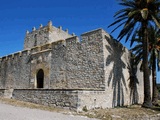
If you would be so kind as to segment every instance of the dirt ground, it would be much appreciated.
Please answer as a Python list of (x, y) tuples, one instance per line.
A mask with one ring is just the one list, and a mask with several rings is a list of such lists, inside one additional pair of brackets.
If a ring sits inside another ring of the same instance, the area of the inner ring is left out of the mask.
[(64, 114), (56, 112), (44, 111), (46, 110), (33, 109), (25, 107), (20, 107), (7, 104), (1, 103), (0, 101), (0, 120), (98, 120), (94, 118), (89, 118), (85, 116), (77, 115), (68, 114)]
[(142, 108), (141, 105), (135, 105), (124, 107), (119, 107), (111, 109), (100, 109), (90, 110), (86, 110), (80, 113), (79, 113), (72, 111), (64, 109), (58, 108), (53, 108), (41, 105), (39, 105), (31, 103), (24, 102), (11, 99), (1, 98), (0, 97), (0, 102), (3, 103), (10, 104), (10, 105), (22, 107), (26, 107), (34, 109), (38, 109), (52, 112), (56, 112), (70, 115), (70, 114), (74, 115), (78, 115), (85, 116), (92, 118), (96, 118), (102, 120), (160, 120), (160, 107), (154, 107), (151, 109)]
[(110, 109), (101, 109), (93, 110), (81, 113), (82, 114), (83, 114), (89, 117), (98, 118), (102, 120), (160, 120), (160, 108), (156, 107), (155, 107), (152, 109), (141, 108), (141, 106), (139, 105), (132, 105), (134, 106), (124, 107), (122, 109), (122, 107)]

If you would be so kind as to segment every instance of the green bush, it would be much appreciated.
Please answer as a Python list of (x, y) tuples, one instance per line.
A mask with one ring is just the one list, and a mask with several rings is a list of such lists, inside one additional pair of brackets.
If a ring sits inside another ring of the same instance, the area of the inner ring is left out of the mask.
[(82, 110), (85, 112), (89, 111), (88, 110), (86, 106), (84, 106)]

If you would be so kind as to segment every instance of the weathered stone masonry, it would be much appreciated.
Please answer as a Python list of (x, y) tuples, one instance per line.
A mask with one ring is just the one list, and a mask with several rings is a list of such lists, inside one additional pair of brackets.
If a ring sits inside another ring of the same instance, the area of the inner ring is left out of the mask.
[[(61, 27), (57, 28), (52, 26), (50, 21), (47, 26), (41, 27), (37, 30), (33, 28), (32, 32), (26, 32), (26, 34), (24, 46), (24, 50), (7, 56), (2, 57), (0, 60), (0, 89), (0, 96), (12, 96), (12, 98), (35, 103), (52, 106), (58, 106), (65, 107), (76, 110), (81, 111), (85, 106), (89, 109), (102, 107), (103, 108), (109, 108), (117, 106), (128, 105), (135, 103), (141, 103), (143, 100), (143, 87), (142, 74), (137, 67), (136, 73), (139, 77), (135, 80), (130, 81), (130, 52), (124, 47), (119, 43), (111, 38), (109, 34), (104, 31), (103, 29), (99, 29), (85, 33), (81, 35), (81, 41), (77, 36), (68, 34), (68, 31), (63, 31)], [(130, 87), (131, 83), (134, 84), (134, 87)]]

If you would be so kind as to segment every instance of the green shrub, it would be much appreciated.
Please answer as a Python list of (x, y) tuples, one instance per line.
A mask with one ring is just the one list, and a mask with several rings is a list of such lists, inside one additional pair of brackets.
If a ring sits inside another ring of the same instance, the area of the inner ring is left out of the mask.
[(85, 112), (89, 111), (88, 110), (86, 106), (84, 106), (82, 110)]

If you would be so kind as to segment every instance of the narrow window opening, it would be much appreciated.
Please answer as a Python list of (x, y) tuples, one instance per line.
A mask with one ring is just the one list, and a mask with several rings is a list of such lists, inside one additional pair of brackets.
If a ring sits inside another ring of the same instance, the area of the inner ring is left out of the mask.
[(37, 46), (37, 34), (35, 34), (34, 39), (35, 39), (34, 46)]
[(37, 81), (37, 88), (43, 88), (44, 86), (44, 73), (42, 69), (40, 69), (37, 73), (37, 77), (36, 75)]

